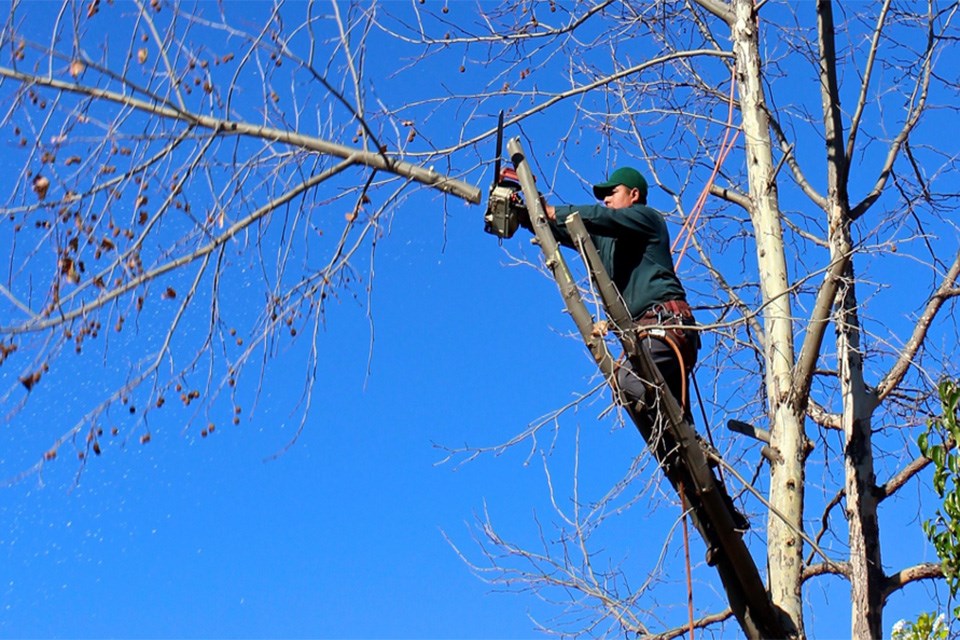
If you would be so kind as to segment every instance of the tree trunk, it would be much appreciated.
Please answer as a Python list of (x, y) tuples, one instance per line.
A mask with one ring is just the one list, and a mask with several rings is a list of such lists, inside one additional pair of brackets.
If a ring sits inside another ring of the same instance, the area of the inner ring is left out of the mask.
[(735, 16), (733, 32), (748, 175), (750, 200), (764, 308), (766, 382), (772, 447), (782, 455), (781, 461), (771, 464), (770, 500), (782, 516), (771, 513), (768, 522), (768, 554), (769, 586), (773, 603), (791, 620), (802, 637), (803, 633), (801, 590), (802, 542), (798, 532), (802, 529), (805, 448), (806, 442), (802, 409), (789, 402), (794, 358), (794, 345), (780, 209), (775, 181), (769, 121), (761, 79), (761, 67), (753, 0), (733, 0)]
[(837, 311), (837, 342), (840, 380), (843, 400), (842, 421), (845, 439), (844, 463), (851, 591), (851, 638), (882, 638), (882, 589), (884, 582), (880, 550), (871, 437), (871, 399), (864, 383), (859, 336), (860, 330), (853, 285), (853, 268), (849, 265), (846, 274), (847, 286), (842, 289)]
[(821, 87), (826, 147), (828, 189), (826, 207), (830, 237), (831, 264), (842, 265), (841, 283), (836, 295), (836, 317), (838, 370), (842, 402), (842, 422), (845, 444), (844, 459), (846, 508), (848, 531), (851, 592), (851, 638), (882, 638), (882, 589), (884, 577), (881, 562), (871, 435), (871, 416), (874, 404), (864, 382), (854, 274), (851, 256), (853, 249), (850, 231), (850, 208), (848, 192), (849, 164), (843, 141), (844, 136), (836, 64), (835, 29), (831, 0), (818, 0), (817, 8)]

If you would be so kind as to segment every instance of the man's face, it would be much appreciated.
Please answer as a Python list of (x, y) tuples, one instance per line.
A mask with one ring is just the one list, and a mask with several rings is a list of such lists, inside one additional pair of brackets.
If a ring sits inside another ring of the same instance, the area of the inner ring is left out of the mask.
[(623, 185), (617, 185), (603, 200), (605, 206), (612, 209), (626, 208), (638, 202), (640, 198), (640, 193), (638, 189), (631, 189)]

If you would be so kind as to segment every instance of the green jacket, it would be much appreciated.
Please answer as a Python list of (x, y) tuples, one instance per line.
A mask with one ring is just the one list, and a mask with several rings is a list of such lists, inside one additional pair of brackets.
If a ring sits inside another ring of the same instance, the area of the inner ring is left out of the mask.
[(599, 205), (556, 206), (557, 223), (550, 223), (555, 236), (561, 244), (572, 247), (573, 243), (564, 225), (566, 218), (574, 212), (578, 212), (598, 251), (605, 268), (622, 295), (632, 316), (636, 318), (656, 304), (669, 300), (686, 300), (685, 291), (674, 270), (669, 235), (664, 217), (654, 209), (639, 204), (623, 209), (612, 209)]

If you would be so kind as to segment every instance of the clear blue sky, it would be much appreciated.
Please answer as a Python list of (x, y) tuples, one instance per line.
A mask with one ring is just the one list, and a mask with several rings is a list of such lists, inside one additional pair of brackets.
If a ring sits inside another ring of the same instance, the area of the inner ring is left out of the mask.
[[(548, 456), (560, 509), (570, 509), (571, 469), (577, 462), (583, 501), (595, 500), (626, 473), (644, 445), (638, 435), (607, 416), (598, 422), (610, 399), (599, 394), (531, 442), (463, 464), (445, 460), (445, 448), (497, 445), (597, 385), (595, 369), (573, 331), (553, 282), (515, 258), (537, 259), (525, 236), (500, 245), (482, 230), (482, 208), (451, 201), (445, 208), (436, 194), (420, 191), (402, 203), (376, 250), (371, 312), (349, 296), (330, 302), (320, 346), (315, 397), (301, 437), (278, 458), (298, 430), (306, 340), (283, 342), (255, 406), (245, 406), (239, 426), (221, 417), (232, 408), (222, 401), (216, 432), (201, 438), (204, 417), (187, 427), (189, 412), (174, 408), (150, 418), (151, 441), (141, 445), (137, 418), (114, 411), (109, 420), (121, 433), (104, 437), (104, 454), (81, 467), (67, 446), (44, 471), (0, 489), (0, 638), (188, 637), (507, 638), (541, 637), (530, 617), (547, 622), (561, 611), (529, 593), (502, 593), (473, 574), (453, 546), (481, 565), (484, 559), (473, 539), (485, 511), (504, 536), (532, 548), (539, 544), (538, 520), (551, 543), (556, 520), (541, 455)], [(0, 441), (0, 475), (12, 477), (29, 466), (91, 406), (91, 399), (118, 384), (139, 359), (132, 343), (157, 344), (151, 326), (168, 315), (145, 315), (139, 334), (114, 335), (107, 357), (76, 359), (66, 352), (23, 409), (7, 416)], [(595, 541), (639, 581), (649, 571), (679, 512), (650, 465), (634, 481), (641, 500)], [(377, 88), (368, 94), (396, 106), (431, 92), (468, 90), (481, 50), (437, 55), (423, 63), (424, 73), (388, 77), (391, 59), (366, 61)], [(831, 577), (809, 585), (811, 638), (848, 635), (848, 591)], [(544, 178), (562, 200), (581, 201), (587, 194), (570, 173), (602, 178), (611, 148), (595, 153), (585, 128), (567, 141), (591, 152), (566, 151), (578, 164)], [(932, 552), (917, 557), (924, 538), (915, 523), (900, 531), (917, 512), (907, 491), (883, 532), (888, 562), (934, 560)], [(231, 317), (241, 319), (262, 302), (256, 269), (239, 250), (229, 256), (239, 265), (228, 284)], [(462, 127), (473, 136), (494, 123), (487, 107), (473, 122), (468, 109), (457, 111), (453, 125), (443, 123), (447, 110), (423, 123), (433, 145), (454, 144)], [(685, 621), (683, 576), (672, 575), (644, 604), (666, 620)], [(934, 609), (925, 586), (917, 586), (893, 597), (884, 617), (887, 630), (899, 618)], [(523, 128), (553, 169), (563, 135), (550, 120), (533, 118)], [(695, 600), (703, 613), (714, 611), (719, 581), (702, 563), (695, 572)], [(492, 153), (492, 139), (454, 168), (485, 189), (490, 171), (469, 168)], [(21, 6), (27, 30), (45, 33), (56, 4)], [(718, 399), (736, 395), (742, 379), (701, 380)], [(2, 393), (23, 394), (15, 367), (0, 367)], [(758, 461), (756, 447), (739, 447), (741, 471), (749, 477)], [(236, 109), (254, 113), (260, 100), (249, 84)], [(664, 554), (674, 567), (683, 551), (676, 533)], [(566, 81), (560, 65), (539, 86), (557, 88)], [(504, 58), (485, 71), (484, 82), (514, 64)], [(124, 23), (103, 21), (106, 36), (119, 39)], [(186, 335), (204, 333), (202, 318), (187, 318)], [(249, 2), (248, 30), (267, 5)], [(473, 5), (451, 3), (454, 18), (468, 16)], [(654, 189), (651, 205), (672, 207), (663, 192)], [(343, 203), (331, 205), (334, 228), (341, 223)], [(704, 548), (694, 535), (693, 560), (699, 564)], [(747, 510), (760, 522), (761, 505), (747, 500)], [(762, 544), (754, 544), (755, 558), (763, 565)], [(13, 175), (20, 168), (7, 159), (3, 166)], [(471, 73), (456, 71), (461, 56)], [(725, 450), (729, 435), (716, 431)], [(118, 2), (129, 20), (133, 8)], [(7, 395), (4, 409), (20, 396)]]

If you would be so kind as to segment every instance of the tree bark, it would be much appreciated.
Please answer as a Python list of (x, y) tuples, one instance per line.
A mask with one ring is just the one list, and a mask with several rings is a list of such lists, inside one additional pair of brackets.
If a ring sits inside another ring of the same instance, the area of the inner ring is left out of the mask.
[(848, 265), (847, 282), (838, 300), (837, 321), (837, 342), (840, 380), (843, 403), (842, 421), (845, 441), (844, 462), (851, 593), (851, 638), (882, 638), (882, 591), (885, 577), (882, 569), (877, 512), (878, 502), (874, 489), (875, 483), (871, 426), (871, 398), (864, 383), (859, 322), (857, 314), (852, 265)]
[(772, 447), (780, 452), (783, 460), (771, 465), (770, 500), (783, 517), (771, 513), (768, 520), (768, 556), (771, 601), (793, 622), (799, 636), (804, 636), (801, 593), (802, 569), (802, 542), (797, 533), (802, 527), (804, 476), (806, 441), (802, 408), (790, 402), (794, 346), (781, 215), (777, 188), (775, 182), (769, 119), (762, 83), (762, 73), (753, 0), (733, 0), (735, 20), (732, 31), (737, 71), (749, 186), (750, 212), (754, 230), (764, 309), (766, 387)]
[(826, 201), (832, 265), (842, 267), (842, 277), (829, 277), (823, 288), (836, 291), (836, 322), (838, 368), (842, 408), (841, 420), (845, 444), (844, 458), (846, 507), (849, 549), (849, 578), (851, 586), (851, 638), (882, 638), (882, 589), (884, 582), (881, 560), (871, 436), (871, 414), (875, 403), (864, 382), (854, 272), (851, 259), (853, 244), (850, 232), (851, 217), (848, 190), (849, 164), (843, 142), (843, 128), (836, 64), (835, 28), (831, 0), (818, 0), (817, 8), (821, 88), (826, 146), (828, 190)]

